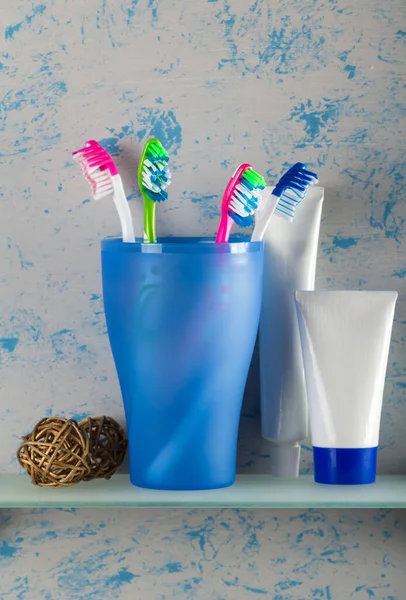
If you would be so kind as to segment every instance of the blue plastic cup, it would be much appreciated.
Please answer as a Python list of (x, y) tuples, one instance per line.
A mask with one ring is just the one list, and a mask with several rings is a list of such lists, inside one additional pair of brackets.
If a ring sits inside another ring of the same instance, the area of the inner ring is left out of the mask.
[(120, 238), (102, 240), (102, 271), (104, 304), (109, 338), (121, 388), (126, 417), (129, 443), (131, 482), (137, 486), (156, 489), (187, 490), (211, 489), (229, 486), (235, 481), (238, 427), (243, 395), (258, 328), (262, 290), (263, 256), (263, 242), (237, 242), (216, 245), (213, 240), (197, 238), (170, 238), (159, 240), (159, 244), (123, 243)]

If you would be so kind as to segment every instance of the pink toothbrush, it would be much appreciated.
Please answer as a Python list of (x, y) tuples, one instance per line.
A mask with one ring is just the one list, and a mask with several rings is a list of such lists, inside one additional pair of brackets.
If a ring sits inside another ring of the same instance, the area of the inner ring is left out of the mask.
[(261, 192), (265, 187), (266, 183), (263, 177), (252, 169), (251, 164), (245, 163), (238, 167), (229, 182), (224, 192), (222, 202), (221, 211), (222, 215), (216, 239), (216, 243), (226, 243), (229, 239), (234, 220), (240, 227), (246, 227), (250, 225), (254, 222), (252, 216), (256, 210), (261, 199)]
[(100, 199), (112, 194), (119, 217), (121, 225), (123, 242), (135, 242), (131, 213), (128, 202), (125, 195), (121, 178), (117, 168), (113, 160), (106, 150), (96, 141), (90, 140), (86, 142), (86, 146), (72, 153), (74, 159), (78, 162), (85, 177), (90, 184), (94, 200)]

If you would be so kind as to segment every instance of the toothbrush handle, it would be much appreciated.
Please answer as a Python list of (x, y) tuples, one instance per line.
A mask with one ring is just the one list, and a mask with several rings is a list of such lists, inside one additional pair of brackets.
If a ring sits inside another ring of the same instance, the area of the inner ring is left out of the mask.
[(113, 181), (114, 195), (114, 201), (119, 217), (121, 225), (123, 242), (135, 243), (135, 239), (131, 213), (129, 206), (124, 190), (121, 178), (118, 174), (112, 177)]
[(263, 198), (263, 199), (256, 213), (255, 218), (255, 225), (254, 230), (251, 237), (252, 242), (262, 240), (271, 218), (279, 201), (279, 197), (271, 194), (267, 198)]
[(228, 243), (233, 223), (233, 219), (229, 216), (227, 212), (222, 212), (222, 214), (219, 227), (216, 238), (216, 243)]
[(156, 203), (149, 198), (146, 194), (142, 194), (144, 195), (144, 241), (151, 243), (156, 243), (156, 232), (155, 221), (156, 223), (155, 213)]

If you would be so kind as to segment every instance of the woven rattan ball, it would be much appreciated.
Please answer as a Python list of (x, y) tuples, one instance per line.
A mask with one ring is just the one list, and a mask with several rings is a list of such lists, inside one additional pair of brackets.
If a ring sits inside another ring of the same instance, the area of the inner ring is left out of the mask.
[(86, 434), (74, 420), (54, 417), (42, 419), (30, 434), (22, 437), (23, 441), (17, 451), (17, 457), (19, 462), (25, 469), (31, 478), (32, 483), (40, 486), (57, 487), (66, 487), (78, 483), (88, 477), (90, 472), (89, 440)]
[(127, 450), (127, 440), (124, 431), (116, 421), (110, 417), (103, 416), (101, 417), (90, 417), (80, 422), (79, 425), (86, 433), (88, 437), (90, 448), (90, 473), (86, 475), (85, 480), (100, 478), (109, 479), (116, 471), (123, 461)]

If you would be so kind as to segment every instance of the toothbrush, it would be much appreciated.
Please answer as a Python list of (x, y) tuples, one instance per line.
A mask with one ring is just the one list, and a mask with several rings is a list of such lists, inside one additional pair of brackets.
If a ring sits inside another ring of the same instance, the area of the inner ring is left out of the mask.
[(228, 242), (234, 220), (240, 227), (247, 227), (253, 223), (252, 216), (258, 207), (261, 199), (261, 192), (265, 187), (266, 183), (264, 178), (253, 170), (250, 164), (244, 163), (238, 167), (229, 182), (224, 192), (222, 201), (221, 212), (221, 219), (216, 238), (216, 243), (224, 243)]
[(90, 184), (94, 200), (98, 200), (107, 196), (112, 195), (120, 220), (122, 232), (122, 238), (123, 242), (135, 242), (132, 219), (129, 205), (124, 192), (122, 181), (117, 168), (112, 158), (97, 141), (90, 140), (86, 142), (86, 146), (72, 153), (74, 159), (78, 162), (85, 177)]
[(165, 189), (171, 184), (171, 173), (168, 167), (169, 155), (161, 143), (158, 139), (153, 138), (147, 141), (142, 152), (138, 169), (138, 181), (140, 189), (144, 199), (144, 242), (156, 243), (155, 214), (156, 202), (162, 202), (166, 200), (168, 195)]
[(274, 212), (279, 216), (292, 221), (294, 217), (296, 207), (301, 203), (306, 196), (309, 187), (318, 183), (318, 178), (316, 174), (306, 169), (306, 165), (302, 163), (295, 163), (281, 178), (268, 198), (261, 203), (256, 214), (255, 223), (255, 227), (251, 237), (251, 241), (258, 241), (262, 240), (266, 229)]

